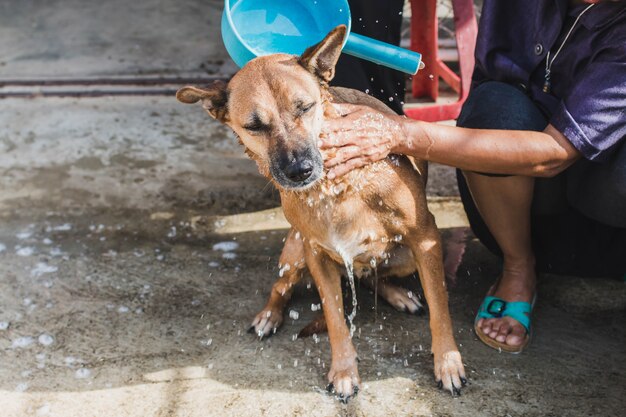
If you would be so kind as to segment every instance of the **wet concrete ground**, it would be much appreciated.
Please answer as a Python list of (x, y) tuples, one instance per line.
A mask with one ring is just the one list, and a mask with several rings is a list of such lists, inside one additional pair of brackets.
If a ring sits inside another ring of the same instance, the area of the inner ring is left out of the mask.
[[(5, 415), (118, 416), (330, 415), (384, 416), (393, 415), (537, 415), (620, 415), (624, 406), (626, 293), (623, 281), (543, 276), (534, 317), (534, 341), (523, 355), (512, 356), (485, 348), (472, 333), (472, 319), (484, 293), (498, 273), (498, 261), (470, 237), (457, 275), (448, 282), (456, 335), (471, 382), (459, 399), (437, 390), (433, 382), (427, 318), (398, 313), (381, 301), (375, 313), (372, 294), (360, 287), (355, 343), (361, 358), (362, 393), (346, 407), (323, 392), (329, 357), (327, 338), (293, 340), (294, 335), (317, 313), (310, 311), (318, 296), (302, 284), (289, 308), (299, 313), (298, 320), (289, 319), (278, 333), (264, 342), (245, 332), (252, 317), (262, 307), (277, 272), (277, 262), (286, 229), (274, 212), (231, 217), (238, 213), (251, 213), (276, 206), (276, 196), (225, 129), (206, 118), (199, 108), (181, 107), (171, 98), (152, 98), (3, 100), (2, 104), (0, 224), (0, 399)], [(459, 203), (434, 204), (440, 226), (459, 226), (463, 221), (452, 217)], [(233, 240), (239, 245), (230, 255), (213, 248), (213, 244)], [(446, 239), (456, 229), (442, 229)]]
[[(244, 331), (263, 304), (278, 273), (277, 263), (286, 229), (277, 207), (277, 194), (258, 173), (228, 130), (209, 120), (199, 108), (180, 105), (171, 97), (126, 97), (82, 99), (41, 98), (0, 100), (0, 416), (42, 416), (496, 416), (621, 416), (626, 405), (626, 330), (626, 286), (619, 280), (542, 276), (535, 310), (533, 340), (528, 350), (516, 356), (496, 352), (482, 345), (472, 333), (472, 319), (486, 290), (498, 274), (498, 261), (470, 236), (460, 241), (465, 250), (457, 272), (449, 278), (450, 304), (456, 335), (471, 383), (458, 398), (437, 390), (433, 381), (427, 316), (409, 316), (379, 302), (376, 312), (372, 293), (359, 286), (356, 343), (364, 389), (347, 405), (342, 405), (324, 391), (330, 356), (327, 337), (294, 339), (294, 335), (316, 314), (317, 294), (302, 283), (288, 309), (296, 312), (273, 337), (262, 342)], [(203, 71), (202, 61), (223, 59), (224, 52), (214, 35), (209, 49), (188, 61), (182, 60), (205, 47), (206, 19), (215, 22), (221, 2), (208, 2), (209, 18), (200, 18), (205, 5), (193, 1), (181, 8), (166, 0), (133, 5), (143, 11), (115, 19), (123, 3), (82, 2), (86, 7), (58, 2), (37, 6), (28, 2), (3, 2), (1, 15), (0, 48), (2, 77), (43, 76), (47, 73), (73, 75), (191, 73)], [(97, 55), (90, 54), (88, 41), (58, 50), (61, 54), (26, 54), (40, 47), (42, 39), (77, 20), (101, 16), (75, 33), (93, 32), (110, 38)], [(463, 222), (457, 199), (430, 200), (446, 242), (458, 240)], [(433, 167), (429, 195), (454, 197), (453, 172), (446, 167)], [(22, 22), (26, 15), (41, 24), (30, 39)], [(158, 37), (163, 57), (150, 61), (155, 51), (142, 45)], [(126, 50), (131, 23), (137, 27), (135, 52)], [(162, 25), (151, 25), (155, 13), (177, 15)], [(235, 241), (238, 247), (230, 252), (213, 249), (215, 243)], [(407, 287), (419, 292), (417, 280), (406, 280)], [(102, 64), (101, 56), (116, 57)]]

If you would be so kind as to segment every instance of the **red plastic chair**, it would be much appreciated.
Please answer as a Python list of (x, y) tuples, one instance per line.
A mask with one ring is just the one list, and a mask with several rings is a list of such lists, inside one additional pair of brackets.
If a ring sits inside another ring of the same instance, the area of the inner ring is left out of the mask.
[(460, 76), (453, 72), (438, 56), (438, 25), (436, 10), (438, 0), (411, 0), (411, 7), (412, 15), (411, 19), (410, 44), (411, 49), (422, 53), (422, 59), (426, 67), (413, 77), (412, 84), (412, 97), (429, 97), (436, 101), (439, 94), (439, 80), (440, 76), (460, 96), (457, 102), (445, 104), (435, 104), (417, 107), (408, 107), (404, 109), (406, 115), (410, 118), (432, 122), (436, 121), (456, 119), (468, 94), (474, 67), (474, 53), (477, 31), (477, 24), (474, 11), (473, 0), (452, 0), (455, 28), (455, 34), (459, 58)]

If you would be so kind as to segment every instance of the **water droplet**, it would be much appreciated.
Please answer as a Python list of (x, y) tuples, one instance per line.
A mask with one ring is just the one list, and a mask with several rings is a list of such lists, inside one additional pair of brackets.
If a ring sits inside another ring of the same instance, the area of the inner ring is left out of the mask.
[(49, 346), (53, 344), (54, 342), (54, 338), (50, 335), (46, 333), (43, 334), (42, 334), (38, 337), (38, 341), (41, 345), (45, 346)]
[(78, 379), (84, 379), (90, 377), (91, 374), (91, 370), (87, 368), (81, 368), (77, 370), (76, 369), (75, 376)]
[(24, 348), (30, 346), (33, 342), (34, 344), (34, 340), (32, 337), (26, 336), (25, 337), (21, 337), (16, 339), (12, 341), (12, 348)]
[(220, 242), (213, 245), (212, 249), (215, 251), (231, 252), (235, 250), (239, 247), (239, 243), (232, 241), (227, 241), (223, 242)]
[(281, 277), (282, 278), (285, 272), (290, 270), (291, 268), (290, 264), (287, 263), (282, 267), (279, 270), (279, 277)]
[(16, 254), (19, 256), (25, 257), (33, 255), (35, 253), (35, 249), (31, 247), (23, 247), (17, 246), (16, 249)]

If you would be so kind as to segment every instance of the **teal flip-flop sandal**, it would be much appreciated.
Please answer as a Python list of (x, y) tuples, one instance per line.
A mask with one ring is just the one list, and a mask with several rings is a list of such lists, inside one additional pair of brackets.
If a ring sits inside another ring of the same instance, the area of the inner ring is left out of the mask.
[[(483, 301), (476, 316), (474, 324), (474, 329), (476, 334), (483, 343), (492, 348), (510, 353), (521, 353), (531, 340), (531, 322), (530, 315), (534, 306), (536, 295), (531, 303), (519, 301), (515, 302), (508, 302), (500, 298), (492, 296), (487, 296)], [(480, 319), (500, 318), (503, 317), (510, 317), (519, 322), (526, 330), (526, 336), (524, 341), (521, 345), (515, 346), (508, 345), (504, 342), (499, 342), (485, 334), (477, 324)]]

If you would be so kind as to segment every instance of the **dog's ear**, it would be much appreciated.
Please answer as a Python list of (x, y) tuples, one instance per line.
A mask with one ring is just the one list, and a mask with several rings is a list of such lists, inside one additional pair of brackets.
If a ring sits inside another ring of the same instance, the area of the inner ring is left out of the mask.
[(346, 25), (339, 25), (332, 30), (322, 41), (317, 44), (306, 49), (299, 59), (299, 62), (302, 66), (325, 82), (329, 82), (335, 76), (335, 66), (340, 55), (342, 47), (347, 31)]
[(184, 87), (178, 90), (175, 97), (181, 102), (191, 104), (201, 101), (204, 109), (213, 117), (219, 121), (225, 122), (227, 118), (227, 104), (228, 100), (227, 83), (223, 81), (215, 81), (208, 86), (203, 88), (191, 86)]

